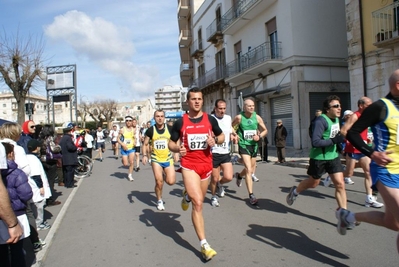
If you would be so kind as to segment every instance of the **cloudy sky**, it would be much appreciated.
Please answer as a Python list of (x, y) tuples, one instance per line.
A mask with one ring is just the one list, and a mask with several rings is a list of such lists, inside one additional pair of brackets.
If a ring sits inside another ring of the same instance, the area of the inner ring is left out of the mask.
[[(76, 0), (60, 1), (38, 0), (0, 0), (0, 22), (3, 34), (26, 36), (32, 35), (43, 38), (45, 43), (45, 53), (44, 57), (47, 61), (47, 66), (55, 66), (77, 64), (77, 78), (78, 98), (91, 99), (101, 99), (110, 98), (121, 102), (153, 98), (155, 90), (165, 85), (181, 85), (179, 74), (180, 59), (178, 48), (177, 0)], [(45, 84), (40, 84), (37, 89), (41, 95), (45, 95)], [(5, 84), (0, 84), (2, 91), (6, 88)]]

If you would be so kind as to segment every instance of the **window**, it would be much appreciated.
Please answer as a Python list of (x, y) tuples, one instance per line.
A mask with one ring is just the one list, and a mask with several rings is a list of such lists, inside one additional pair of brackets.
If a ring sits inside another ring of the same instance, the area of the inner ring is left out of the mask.
[(198, 32), (198, 49), (200, 50), (204, 49), (202, 47), (202, 29), (199, 29)]
[(276, 22), (276, 18), (273, 18), (273, 19), (266, 23), (267, 34), (269, 38), (270, 46), (270, 58), (273, 59), (274, 59), (279, 57), (278, 44), (277, 25)]
[(4, 102), (3, 107), (5, 108), (7, 106)]
[(225, 67), (226, 63), (225, 54), (225, 49), (223, 48), (222, 50), (215, 54), (216, 71), (217, 79), (223, 78), (225, 74)]
[(234, 45), (234, 50), (237, 64), (236, 62), (236, 71), (239, 72), (241, 71), (241, 56), (242, 54), (241, 41), (240, 41), (235, 44)]

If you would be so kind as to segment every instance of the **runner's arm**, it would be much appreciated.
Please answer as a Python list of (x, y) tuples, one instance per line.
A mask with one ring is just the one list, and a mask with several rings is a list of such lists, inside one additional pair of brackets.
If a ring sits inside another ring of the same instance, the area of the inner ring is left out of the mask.
[(175, 153), (179, 153), (180, 151), (180, 141), (179, 143), (180, 135), (180, 130), (182, 126), (183, 122), (182, 119), (178, 119), (173, 125), (171, 130), (170, 133), (171, 136), (169, 142), (168, 141), (168, 146), (169, 150)]

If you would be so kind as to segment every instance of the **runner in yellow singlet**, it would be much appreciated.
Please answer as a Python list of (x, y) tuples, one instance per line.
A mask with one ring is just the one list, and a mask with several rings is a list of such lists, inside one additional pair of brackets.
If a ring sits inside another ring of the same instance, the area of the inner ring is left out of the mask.
[(134, 164), (134, 157), (135, 151), (134, 147), (135, 137), (135, 133), (133, 127), (132, 128), (133, 117), (129, 115), (125, 117), (125, 121), (126, 125), (120, 130), (118, 138), (118, 142), (121, 146), (121, 150), (122, 162), (123, 166), (129, 166), (129, 170), (128, 177), (129, 181), (134, 181), (132, 175)]
[(147, 129), (144, 140), (143, 149), (143, 157), (142, 161), (144, 166), (148, 161), (148, 154), (150, 153), (149, 144), (150, 140), (152, 141), (153, 147), (151, 155), (151, 162), (155, 180), (155, 192), (157, 199), (157, 210), (165, 210), (164, 203), (162, 199), (162, 192), (164, 180), (169, 185), (173, 185), (176, 180), (172, 154), (168, 147), (168, 143), (170, 138), (170, 133), (171, 127), (165, 124), (165, 113), (161, 110), (156, 110), (154, 114), (155, 125)]

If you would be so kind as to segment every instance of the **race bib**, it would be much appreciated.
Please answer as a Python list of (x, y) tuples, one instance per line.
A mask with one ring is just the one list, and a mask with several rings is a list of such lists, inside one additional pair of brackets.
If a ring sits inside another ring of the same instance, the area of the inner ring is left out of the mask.
[(124, 142), (127, 146), (128, 145), (132, 144), (132, 140), (130, 139), (125, 139)]
[(340, 131), (340, 127), (339, 124), (334, 124), (331, 126), (330, 137), (330, 138), (334, 138)]
[(168, 145), (167, 147), (167, 140), (156, 140), (154, 143), (154, 149), (159, 150), (163, 150), (167, 149)]
[(208, 148), (207, 139), (207, 134), (187, 134), (188, 140), (188, 145), (190, 150), (204, 150)]
[(226, 148), (227, 146), (227, 142), (223, 142), (222, 144), (218, 144), (216, 145), (217, 147)]
[(253, 136), (256, 135), (256, 130), (244, 130), (244, 139), (247, 140), (253, 140)]

